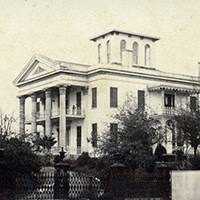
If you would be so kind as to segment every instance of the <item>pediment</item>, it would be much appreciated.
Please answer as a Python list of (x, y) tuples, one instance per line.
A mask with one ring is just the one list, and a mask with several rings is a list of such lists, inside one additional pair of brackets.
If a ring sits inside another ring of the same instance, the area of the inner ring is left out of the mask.
[(35, 55), (28, 63), (19, 75), (15, 80), (14, 82), (16, 85), (20, 83), (26, 82), (30, 80), (36, 79), (48, 74), (52, 73), (60, 68), (56, 65), (56, 61), (54, 61), (46, 57), (42, 56)]

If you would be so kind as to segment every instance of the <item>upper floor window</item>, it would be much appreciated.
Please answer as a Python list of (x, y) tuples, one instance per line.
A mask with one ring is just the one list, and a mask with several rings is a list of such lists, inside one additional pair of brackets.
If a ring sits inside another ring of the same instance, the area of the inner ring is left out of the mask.
[(110, 87), (110, 107), (115, 107), (115, 109), (118, 105), (118, 88), (112, 87)]
[(92, 108), (96, 108), (97, 106), (97, 88), (95, 87), (96, 88), (92, 88)]
[(146, 66), (150, 66), (151, 64), (151, 54), (150, 56), (151, 52), (150, 50), (150, 46), (151, 45), (147, 44), (145, 46), (145, 64)]
[(143, 110), (145, 109), (145, 91), (141, 90), (138, 90), (138, 109)]
[(173, 94), (167, 94), (167, 92), (164, 96), (164, 103), (165, 107), (171, 107), (169, 108), (175, 107), (175, 95)]
[(126, 41), (125, 40), (121, 40), (120, 45), (120, 60), (122, 63), (122, 54), (123, 50), (127, 49), (126, 48)]
[(194, 96), (190, 96), (190, 110), (193, 112), (197, 110), (197, 98)]
[(107, 63), (110, 63), (111, 57), (111, 48), (110, 41), (107, 41)]
[(99, 44), (98, 47), (98, 63), (101, 63), (101, 44)]
[(138, 64), (138, 44), (139, 43), (135, 42), (133, 44), (133, 64)]
[(40, 112), (40, 102), (37, 102), (36, 105), (36, 111), (39, 112)]

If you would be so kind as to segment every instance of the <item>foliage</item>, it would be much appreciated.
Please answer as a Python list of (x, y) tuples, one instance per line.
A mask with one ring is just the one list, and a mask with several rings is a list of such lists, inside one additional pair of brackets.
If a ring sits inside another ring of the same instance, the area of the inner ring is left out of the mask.
[(55, 141), (55, 138), (51, 136), (43, 136), (45, 137), (40, 138), (42, 137), (37, 138), (34, 142), (35, 145), (38, 146), (36, 145), (41, 146), (45, 151), (47, 148), (48, 152), (49, 152), (53, 146), (55, 144), (56, 144), (57, 141)]
[(85, 166), (90, 158), (89, 154), (87, 153), (89, 152), (84, 152), (77, 158), (78, 166)]
[(178, 130), (179, 130), (179, 138), (184, 142), (191, 145), (194, 149), (194, 153), (195, 157), (197, 154), (197, 150), (198, 146), (200, 143), (200, 111), (193, 112), (181, 111), (181, 113), (175, 116), (176, 125)]
[(190, 158), (190, 160), (189, 160), (192, 166), (192, 170), (200, 170), (200, 156), (197, 155), (196, 157)]
[(30, 174), (33, 172), (35, 173), (39, 171), (41, 166), (40, 160), (38, 156), (37, 155), (33, 153), (30, 143), (22, 141), (22, 140), (15, 138), (12, 138), (8, 139), (4, 140), (6, 141), (1, 142), (2, 147), (4, 150), (4, 160), (9, 169), (9, 171), (17, 175), (22, 174)]
[(161, 139), (159, 131), (155, 127), (155, 120), (149, 117), (145, 111), (139, 109), (135, 109), (131, 101), (130, 100), (124, 104), (124, 105), (114, 117), (114, 119), (118, 124), (118, 130), (114, 132), (106, 131), (103, 135), (102, 140), (101, 138), (99, 150), (104, 156), (104, 160), (107, 164), (115, 162), (116, 160), (114, 156), (116, 154), (120, 154), (119, 160), (128, 166), (134, 168), (140, 167), (145, 168), (148, 164), (149, 159), (153, 158), (152, 151), (152, 146), (156, 143)]
[(155, 150), (155, 156), (157, 161), (161, 161), (162, 157), (162, 155), (166, 154), (167, 153), (166, 148), (161, 144), (159, 142)]
[(14, 177), (19, 175), (21, 174), (25, 174), (29, 175), (31, 174), (39, 171), (41, 167), (41, 163), (39, 158), (34, 152), (32, 148), (32, 144), (31, 143), (26, 141), (25, 137), (21, 138), (18, 138), (16, 133), (13, 130), (13, 124), (16, 120), (14, 119), (13, 115), (10, 115), (0, 114), (0, 148), (2, 152), (1, 158), (0, 161), (1, 166), (0, 168), (1, 172), (0, 173), (5, 173), (10, 174), (10, 177)]
[(9, 115), (1, 113), (0, 114), (0, 141), (2, 141), (9, 137), (13, 136), (16, 133), (13, 130), (12, 126), (15, 121), (16, 123), (16, 120), (13, 115)]

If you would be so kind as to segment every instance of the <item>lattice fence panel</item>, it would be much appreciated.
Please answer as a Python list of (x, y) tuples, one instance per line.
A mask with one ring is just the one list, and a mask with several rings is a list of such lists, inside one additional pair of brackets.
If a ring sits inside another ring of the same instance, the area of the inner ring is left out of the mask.
[(88, 198), (92, 196), (95, 197), (99, 197), (101, 193), (100, 185), (100, 181), (97, 178), (93, 177), (78, 173), (71, 173), (70, 178), (70, 182), (69, 197), (72, 198)]
[(42, 200), (49, 200), (54, 199), (54, 174), (52, 173), (47, 172), (43, 172), (35, 176), (30, 179), (26, 177), (19, 177), (21, 178), (17, 179), (17, 183), (16, 200), (37, 200), (35, 199)]

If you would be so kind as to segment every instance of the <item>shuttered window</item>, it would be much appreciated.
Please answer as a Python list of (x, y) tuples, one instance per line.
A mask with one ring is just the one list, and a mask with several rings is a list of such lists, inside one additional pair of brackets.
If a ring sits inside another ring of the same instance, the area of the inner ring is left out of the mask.
[(92, 145), (93, 147), (97, 147), (97, 123), (93, 123), (92, 126)]
[(118, 88), (112, 87), (110, 87), (110, 107), (115, 107), (115, 109), (118, 105)]
[(138, 90), (138, 109), (143, 110), (145, 109), (145, 92), (142, 90)]
[(82, 136), (82, 132), (81, 134), (82, 130), (81, 132), (81, 126), (77, 126), (77, 148), (80, 148), (81, 146), (81, 141), (82, 139), (81, 140)]
[(197, 104), (196, 101), (197, 103), (196, 98), (195, 96), (191, 96), (190, 99), (190, 107), (191, 111), (196, 111), (197, 107)]
[(97, 88), (92, 88), (92, 108), (96, 108), (97, 106)]
[(118, 138), (118, 124), (116, 123), (110, 123), (110, 131), (111, 139), (116, 142), (117, 142)]

